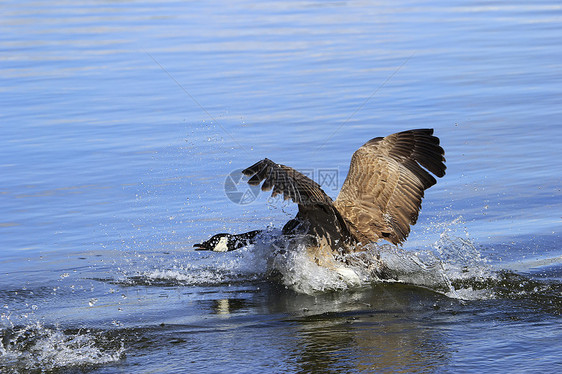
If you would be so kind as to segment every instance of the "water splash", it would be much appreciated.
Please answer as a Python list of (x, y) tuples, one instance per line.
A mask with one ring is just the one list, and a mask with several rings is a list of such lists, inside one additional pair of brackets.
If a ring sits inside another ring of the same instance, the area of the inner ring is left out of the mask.
[[(290, 288), (300, 293), (310, 294), (322, 292), (342, 290), (358, 285), (355, 278), (351, 281), (340, 273), (333, 269), (329, 269), (318, 265), (313, 261), (307, 253), (306, 247), (301, 244), (294, 246), (288, 242), (276, 244), (276, 252), (271, 256), (269, 261), (268, 276), (279, 281), (288, 288)], [(265, 248), (264, 243), (261, 248)], [(284, 248), (279, 248), (280, 244)]]
[(116, 283), (128, 286), (135, 285), (168, 286), (180, 285), (185, 286), (203, 286), (229, 284), (264, 279), (267, 268), (268, 254), (250, 245), (236, 251), (218, 254), (211, 252), (188, 252), (186, 258), (185, 253), (181, 253), (179, 258), (170, 257), (166, 255), (147, 264), (131, 263), (128, 269), (121, 268), (122, 276)]
[(5, 369), (17, 372), (41, 371), (73, 367), (82, 367), (105, 364), (119, 361), (124, 355), (124, 348), (122, 343), (106, 338), (102, 332), (95, 332), (87, 329), (67, 330), (46, 327), (39, 322), (25, 326), (17, 326), (0, 328), (2, 339), (0, 343), (0, 371)]
[(389, 244), (370, 244), (365, 251), (348, 254), (341, 257), (336, 268), (328, 268), (318, 265), (308, 254), (305, 246), (297, 241), (280, 240), (280, 232), (271, 229), (256, 243), (236, 251), (218, 254), (210, 252), (192, 252), (180, 259), (163, 257), (156, 261), (152, 261), (149, 269), (142, 269), (143, 263), (132, 263), (130, 269), (123, 271), (123, 277), (118, 283), (126, 285), (148, 285), (159, 286), (192, 285), (204, 286), (236, 283), (268, 279), (277, 281), (289, 288), (301, 293), (312, 294), (320, 292), (339, 291), (352, 288), (367, 287), (375, 282), (397, 282), (411, 284), (432, 289), (456, 297), (450, 280), (467, 274), (467, 269), (472, 269), (472, 275), (490, 273), (489, 269), (474, 246), (470, 241), (453, 237), (446, 231), (433, 250), (407, 251)]
[(536, 290), (544, 290), (544, 286), (521, 290), (517, 283), (501, 269), (494, 266), (483, 256), (469, 236), (462, 219), (459, 217), (450, 221), (433, 224), (432, 232), (441, 232), (437, 241), (427, 248), (408, 250), (393, 245), (373, 243), (366, 250), (341, 256), (338, 266), (331, 269), (317, 265), (308, 254), (305, 246), (291, 241), (280, 240), (280, 230), (270, 230), (256, 243), (236, 251), (218, 254), (210, 252), (183, 252), (175, 258), (165, 255), (157, 261), (149, 261), (150, 268), (141, 268), (141, 263), (134, 263), (119, 282), (125, 285), (144, 285), (165, 286), (184, 285), (208, 286), (271, 280), (299, 293), (310, 294), (369, 287), (377, 283), (403, 283), (425, 288), (456, 299), (469, 300), (511, 297), (522, 292), (528, 295)]
[(394, 245), (373, 243), (367, 246), (366, 250), (341, 256), (336, 267), (328, 268), (317, 265), (307, 253), (306, 247), (293, 241), (284, 242), (273, 236), (262, 238), (263, 242), (255, 246), (264, 256), (268, 256), (268, 275), (286, 286), (300, 293), (312, 294), (320, 292), (337, 291), (361, 287), (368, 287), (374, 283), (385, 282), (395, 282), (409, 284), (430, 289), (457, 298), (475, 298), (490, 297), (480, 292), (457, 289), (453, 286), (453, 280), (458, 278), (477, 277), (487, 278), (493, 276), (493, 271), (468, 237), (461, 237), (453, 235), (462, 223), (461, 218), (439, 227), (444, 231), (432, 248), (424, 250), (408, 251)]

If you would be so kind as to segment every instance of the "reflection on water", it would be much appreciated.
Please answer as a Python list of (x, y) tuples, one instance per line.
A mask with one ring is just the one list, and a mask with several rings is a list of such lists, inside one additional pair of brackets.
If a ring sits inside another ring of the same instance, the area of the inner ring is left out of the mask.
[(228, 316), (233, 313), (239, 313), (244, 311), (248, 309), (248, 304), (247, 300), (243, 299), (220, 299), (218, 300), (213, 300), (213, 304), (212, 308), (215, 314)]
[[(301, 295), (297, 297), (291, 292), (263, 285), (267, 302), (259, 304), (267, 307), (267, 311), (248, 303), (248, 299), (215, 299), (207, 312), (223, 317), (229, 316), (228, 322), (223, 319), (217, 322), (215, 329), (235, 329), (228, 341), (232, 345), (231, 350), (237, 351), (242, 339), (252, 330), (252, 345), (260, 346), (254, 354), (271, 354), (271, 350), (277, 353), (276, 361), (281, 361), (283, 367), (290, 371), (309, 372), (404, 371), (434, 370), (448, 366), (451, 353), (447, 336), (439, 326), (432, 326), (430, 320), (442, 313), (440, 308), (447, 308), (444, 314), (452, 317), (451, 308), (458, 308), (458, 304), (442, 296), (414, 288), (380, 285), (372, 288), (345, 294), (321, 294), (314, 296)], [(202, 345), (200, 349), (206, 351), (216, 344), (225, 345), (214, 340), (225, 338), (211, 333), (196, 343)], [(264, 336), (257, 331), (265, 328), (270, 332)], [(272, 317), (263, 319), (261, 312)], [(245, 308), (246, 312), (241, 314), (239, 308)], [(248, 321), (244, 315), (248, 314), (252, 317)], [(240, 327), (247, 323), (246, 329)]]
[[(420, 299), (419, 290), (408, 290), (380, 285), (356, 300), (363, 305), (354, 312), (327, 313), (298, 318), (297, 332), (299, 339), (294, 354), (300, 362), (301, 369), (306, 372), (314, 371), (325, 372), (353, 372), (362, 371), (371, 372), (403, 370), (408, 371), (433, 370), (448, 365), (447, 359), (450, 354), (444, 335), (430, 326), (420, 317), (429, 315), (425, 309), (434, 310), (431, 302), (432, 296), (428, 300)], [(422, 306), (412, 302), (412, 295)]]

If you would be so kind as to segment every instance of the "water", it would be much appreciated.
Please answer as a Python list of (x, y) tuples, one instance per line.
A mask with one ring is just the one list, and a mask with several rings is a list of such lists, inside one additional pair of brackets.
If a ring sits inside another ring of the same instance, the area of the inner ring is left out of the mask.
[[(561, 187), (562, 93), (562, 7), (556, 2), (396, 2), (221, 2), (5, 1), (0, 4), (0, 244), (1, 372), (8, 372), (291, 372), (559, 372), (562, 368), (560, 315), (562, 310)], [(402, 250), (383, 245), (371, 248), (384, 260), (394, 281), (382, 283), (359, 266), (370, 258), (354, 258), (361, 285), (351, 285), (332, 273), (306, 262), (299, 247), (283, 256), (273, 256), (268, 240), (227, 255), (192, 251), (190, 246), (218, 232), (240, 232), (270, 227), (274, 234), (296, 211), (294, 206), (271, 201), (262, 193), (250, 204), (234, 204), (224, 191), (227, 175), (264, 157), (310, 172), (318, 181), (323, 170), (335, 177), (335, 185), (324, 179), (324, 190), (334, 198), (345, 177), (352, 152), (370, 138), (419, 127), (433, 127), (447, 153), (447, 175), (427, 192), (420, 219)]]

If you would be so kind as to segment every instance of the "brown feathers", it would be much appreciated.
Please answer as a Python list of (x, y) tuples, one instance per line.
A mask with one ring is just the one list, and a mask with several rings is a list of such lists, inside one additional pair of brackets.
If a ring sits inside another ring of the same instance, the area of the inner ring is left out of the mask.
[(266, 158), (242, 171), (244, 175), (251, 177), (248, 182), (251, 185), (259, 185), (263, 180), (264, 182), (261, 188), (262, 191), (268, 191), (273, 188), (272, 196), (274, 197), (282, 193), (285, 200), (290, 199), (295, 203), (304, 205), (325, 204), (332, 205), (332, 199), (328, 196), (325, 193), (317, 183), (294, 169), (281, 164), (277, 164)]
[(390, 135), (384, 138), (375, 138), (367, 142), (353, 154), (348, 175), (335, 202), (325, 193), (317, 183), (292, 168), (276, 163), (266, 158), (244, 170), (244, 174), (251, 177), (247, 183), (258, 186), (263, 180), (262, 191), (273, 190), (272, 197), (282, 193), (284, 198), (292, 200), (300, 206), (296, 220), (307, 221), (315, 235), (327, 236), (330, 241), (343, 239), (349, 244), (360, 242), (364, 244), (382, 239), (398, 244), (404, 241), (410, 232), (410, 226), (416, 223), (425, 190), (436, 183), (434, 176), (440, 177), (445, 176), (444, 151), (439, 145), (439, 139), (433, 135), (433, 129), (420, 129), (406, 131)]
[(403, 242), (410, 232), (410, 226), (416, 223), (425, 190), (437, 182), (430, 172), (441, 178), (445, 174), (444, 151), (439, 145), (439, 139), (433, 135), (433, 129), (420, 129), (401, 132), (382, 138), (376, 138), (369, 141), (357, 150), (352, 157), (349, 173), (334, 204), (349, 225), (351, 233), (361, 242), (366, 243), (383, 238), (395, 244)]

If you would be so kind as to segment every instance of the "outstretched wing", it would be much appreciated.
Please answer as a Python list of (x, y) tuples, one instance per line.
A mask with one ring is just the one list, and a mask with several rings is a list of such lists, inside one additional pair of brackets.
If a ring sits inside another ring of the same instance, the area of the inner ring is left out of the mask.
[(248, 184), (253, 185), (258, 185), (263, 181), (261, 191), (268, 191), (272, 189), (272, 197), (282, 194), (285, 200), (290, 199), (299, 205), (299, 212), (296, 217), (285, 226), (284, 231), (292, 231), (302, 223), (306, 225), (308, 233), (327, 240), (332, 245), (342, 240), (349, 244), (350, 234), (345, 221), (333, 204), (332, 200), (321, 188), (317, 183), (303, 174), (290, 167), (276, 163), (266, 158), (242, 171), (245, 175), (250, 177)]
[(282, 194), (285, 200), (290, 199), (294, 202), (300, 205), (312, 205), (325, 204), (332, 205), (332, 200), (321, 188), (316, 182), (291, 167), (275, 163), (266, 158), (241, 171), (245, 175), (251, 177), (248, 182), (251, 185), (259, 185), (263, 180), (264, 182), (261, 188), (262, 191), (270, 191), (273, 187), (272, 197)]
[(439, 177), (445, 176), (444, 151), (439, 145), (439, 139), (433, 135), (433, 129), (419, 129), (401, 132), (382, 138), (374, 138), (363, 145), (353, 154), (348, 175), (334, 204), (347, 223), (352, 234), (362, 243), (385, 239), (395, 244), (403, 243), (410, 231), (410, 226), (416, 223), (425, 190), (435, 184), (436, 180), (431, 173)]

